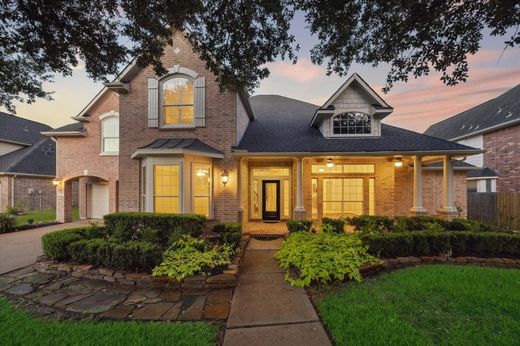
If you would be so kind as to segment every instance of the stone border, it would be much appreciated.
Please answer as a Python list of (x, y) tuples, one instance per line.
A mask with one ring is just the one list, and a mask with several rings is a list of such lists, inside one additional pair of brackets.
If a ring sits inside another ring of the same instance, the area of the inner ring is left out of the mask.
[(374, 265), (370, 264), (366, 264), (360, 267), (360, 272), (364, 277), (390, 271), (401, 268), (413, 266), (421, 264), (453, 264), (457, 265), (468, 264), (472, 264), (482, 266), (513, 268), (520, 268), (520, 259), (500, 258), (466, 257), (431, 256), (424, 256), (416, 257), (411, 256), (407, 257), (400, 257), (388, 259), (383, 259), (383, 263)]
[(161, 288), (168, 289), (172, 291), (180, 290), (185, 291), (193, 291), (205, 289), (228, 288), (234, 288), (236, 284), (239, 272), (241, 260), (250, 238), (250, 235), (243, 235), (240, 245), (236, 253), (228, 267), (220, 274), (206, 276), (200, 275), (196, 275), (186, 278), (180, 282), (174, 279), (164, 276), (156, 277), (146, 273), (125, 272), (103, 267), (98, 268), (93, 265), (85, 264), (81, 265), (51, 260), (46, 256), (39, 256), (35, 265), (35, 270), (41, 273), (55, 274), (61, 276), (68, 276), (99, 280), (103, 280), (112, 283), (118, 283), (126, 285), (142, 287)]

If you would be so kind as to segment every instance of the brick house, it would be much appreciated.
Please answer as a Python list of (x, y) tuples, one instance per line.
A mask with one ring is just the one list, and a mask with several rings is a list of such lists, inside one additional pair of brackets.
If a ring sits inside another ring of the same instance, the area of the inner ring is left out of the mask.
[(481, 169), (468, 171), (467, 183), (469, 191), (484, 192), (520, 192), (520, 84), (501, 95), (470, 109), (432, 125), (426, 130), (425, 134), (453, 141), (484, 150), (483, 153), (469, 157), (464, 161)]
[[(151, 67), (143, 68), (131, 64), (74, 118), (77, 122), (49, 133), (57, 140), (58, 216), (63, 223), (70, 220), (70, 181), (76, 179), (90, 180), (80, 191), (80, 208), (82, 217), (95, 217), (114, 211), (192, 212), (206, 215), (211, 220), (243, 223), (245, 231), (265, 231), (265, 222), (270, 222), (269, 229), (285, 230), (283, 221), (292, 218), (320, 218), (367, 214), (395, 215), (437, 213), (447, 217), (465, 213), (466, 197), (466, 167), (454, 163), (458, 158), (479, 153), (477, 149), (383, 124), (381, 120), (394, 110), (356, 73), (321, 107), (297, 100), (275, 95), (249, 97), (240, 90), (221, 91), (214, 77), (181, 34), (175, 34), (173, 47), (168, 47), (162, 60), (169, 74), (158, 78)], [(442, 162), (440, 167), (428, 166), (435, 162)], [(93, 189), (92, 184), (103, 185)]]
[(27, 210), (51, 209), (55, 207), (56, 197), (53, 182), (55, 175), (55, 146), (52, 140), (39, 133), (51, 129), (49, 126), (13, 115), (0, 112), (0, 212), (5, 211), (8, 207), (17, 206), (22, 206)]

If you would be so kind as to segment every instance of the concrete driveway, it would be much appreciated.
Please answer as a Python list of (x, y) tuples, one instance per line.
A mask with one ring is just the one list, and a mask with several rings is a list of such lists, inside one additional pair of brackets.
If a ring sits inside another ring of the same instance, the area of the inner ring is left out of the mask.
[(70, 223), (55, 225), (30, 230), (8, 233), (4, 234), (0, 234), (0, 274), (8, 272), (34, 263), (37, 257), (43, 254), (41, 244), (41, 237), (46, 234), (51, 232), (69, 228), (79, 227), (89, 225), (88, 220), (81, 220)]

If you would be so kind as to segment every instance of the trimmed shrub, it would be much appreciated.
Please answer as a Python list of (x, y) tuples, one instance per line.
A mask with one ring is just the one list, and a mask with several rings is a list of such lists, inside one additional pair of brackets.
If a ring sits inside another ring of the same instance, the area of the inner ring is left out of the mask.
[(336, 219), (325, 217), (321, 220), (323, 225), (329, 225), (333, 227), (328, 229), (330, 229), (335, 233), (340, 234), (344, 232), (344, 227), (346, 223), (347, 222), (343, 219)]
[(233, 231), (231, 232), (227, 232), (222, 234), (222, 242), (226, 245), (230, 247), (235, 250), (239, 247), (241, 241), (242, 235), (241, 231)]
[(224, 233), (233, 232), (241, 232), (241, 225), (237, 223), (218, 223), (213, 226), (212, 231), (220, 234)]
[(48, 233), (42, 237), (42, 245), (44, 254), (48, 256), (53, 259), (60, 261), (69, 260), (70, 256), (68, 250), (68, 246), (72, 243), (83, 239), (85, 232), (84, 228), (77, 228)]
[(446, 225), (447, 221), (433, 216), (423, 215), (418, 216), (410, 216), (412, 217), (399, 216), (395, 218), (395, 225), (394, 229), (397, 231), (414, 231), (425, 230), (429, 228), (428, 224), (437, 224), (441, 226), (441, 228), (446, 229)]
[(310, 232), (312, 228), (313, 222), (312, 220), (288, 220), (287, 223), (286, 222), (289, 233), (304, 232)]
[(115, 238), (122, 241), (139, 240), (143, 240), (143, 233), (145, 229), (153, 229), (158, 231), (161, 245), (167, 247), (171, 232), (182, 230), (183, 234), (187, 234), (196, 237), (202, 233), (203, 225), (206, 220), (205, 216), (192, 214), (167, 214), (136, 212), (123, 212), (109, 214), (104, 216), (105, 227)]
[(385, 231), (389, 231), (393, 230), (394, 226), (394, 219), (386, 216), (361, 215), (361, 216), (347, 218), (346, 220), (348, 224), (354, 226), (356, 230), (361, 231), (376, 231), (380, 232)]
[(0, 233), (4, 233), (11, 232), (15, 231), (15, 221), (14, 216), (8, 213), (0, 213)]
[(369, 252), (373, 255), (388, 258), (412, 256), (436, 256), (449, 254), (456, 256), (499, 257), (520, 258), (520, 234), (489, 232), (455, 231), (432, 232), (426, 231), (413, 232), (374, 234), (366, 235), (362, 237), (364, 243), (368, 245)]

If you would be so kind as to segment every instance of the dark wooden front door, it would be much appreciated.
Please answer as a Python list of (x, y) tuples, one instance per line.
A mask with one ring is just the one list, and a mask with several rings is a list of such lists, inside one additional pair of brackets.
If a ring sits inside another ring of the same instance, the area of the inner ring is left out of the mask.
[(263, 194), (262, 203), (262, 220), (280, 220), (280, 180), (262, 180), (262, 196)]

